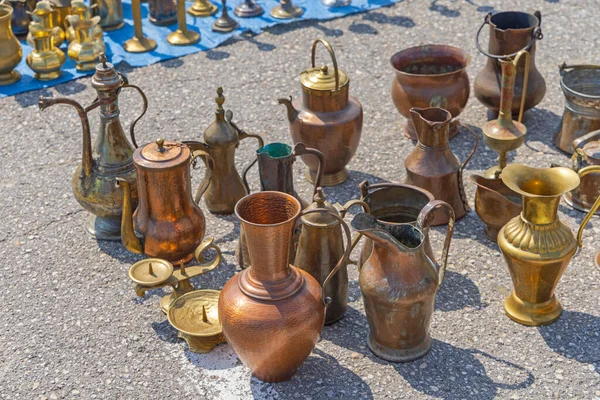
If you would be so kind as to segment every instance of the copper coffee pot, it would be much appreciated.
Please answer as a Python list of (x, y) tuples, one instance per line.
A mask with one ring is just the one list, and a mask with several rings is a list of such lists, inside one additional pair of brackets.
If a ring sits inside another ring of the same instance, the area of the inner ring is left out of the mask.
[[(201, 208), (192, 200), (190, 167), (195, 165), (195, 160), (199, 157), (204, 161), (210, 174), (213, 162), (209, 154), (201, 150), (192, 151), (187, 145), (175, 142), (165, 142), (162, 138), (150, 143), (136, 149), (133, 155), (133, 164), (137, 172), (138, 206), (134, 213), (131, 195), (131, 182), (122, 178), (117, 178), (118, 183), (123, 189), (123, 213), (121, 225), (121, 237), (123, 245), (132, 252), (166, 260), (176, 264), (185, 263), (191, 260), (197, 247), (202, 243), (205, 231), (205, 218)], [(208, 188), (209, 180), (205, 184), (204, 189)]]
[[(292, 103), (291, 99), (278, 99), (278, 103), (286, 105), (292, 140), (296, 143), (301, 142), (322, 152), (325, 158), (324, 174), (321, 186), (333, 186), (344, 182), (348, 177), (346, 166), (354, 154), (359, 144), (363, 122), (363, 113), (361, 104), (353, 97), (349, 95), (349, 79), (345, 73), (338, 69), (336, 57), (331, 45), (324, 40), (318, 39), (312, 45), (312, 68), (302, 72), (300, 79), (302, 88), (302, 101)], [(323, 44), (329, 52), (333, 63), (333, 73), (325, 64), (320, 68), (315, 68), (315, 55), (316, 47), (319, 43)], [(318, 166), (313, 157), (302, 157), (303, 162), (309, 167), (306, 176), (309, 182), (313, 183)]]
[(225, 101), (223, 90), (220, 86), (217, 90), (218, 95), (215, 99), (217, 104), (216, 119), (204, 132), (204, 142), (188, 141), (183, 142), (193, 150), (202, 150), (210, 155), (214, 162), (214, 168), (205, 177), (196, 194), (195, 200), (198, 204), (207, 185), (204, 200), (209, 211), (218, 214), (232, 214), (235, 204), (243, 197), (249, 193), (249, 189), (244, 184), (235, 166), (235, 152), (241, 141), (247, 138), (256, 138), (261, 148), (264, 144), (263, 140), (259, 135), (247, 133), (236, 126), (232, 121), (233, 114), (229, 109), (226, 113), (222, 106)]
[[(575, 151), (571, 159), (572, 164), (572, 168), (576, 173), (588, 167), (595, 166), (600, 166), (600, 129), (589, 133), (575, 140), (572, 145)], [(595, 201), (600, 195), (600, 173), (592, 171), (590, 171), (584, 175), (580, 175), (580, 183), (579, 187), (564, 195), (566, 202), (574, 208), (587, 213), (592, 207)]]
[[(411, 108), (411, 115), (418, 137), (418, 143), (404, 161), (407, 174), (405, 183), (414, 185), (425, 189), (432, 193), (437, 200), (443, 200), (452, 206), (457, 220), (465, 216), (469, 208), (463, 185), (463, 170), (476, 151), (478, 143), (478, 136), (469, 128), (465, 126), (475, 139), (474, 147), (467, 159), (461, 164), (449, 147), (449, 128), (452, 121), (452, 117), (449, 111), (439, 108)], [(445, 224), (449, 221), (444, 214), (437, 214), (432, 224), (436, 225)]]
[[(145, 113), (148, 105), (146, 97), (140, 88), (129, 84), (126, 78), (114, 69), (113, 65), (107, 62), (106, 57), (102, 54), (91, 83), (98, 96), (91, 105), (85, 108), (70, 98), (39, 97), (39, 107), (42, 111), (55, 104), (66, 104), (75, 108), (81, 120), (83, 132), (83, 142), (82, 161), (73, 175), (72, 184), (75, 197), (82, 207), (93, 214), (86, 224), (86, 231), (98, 240), (121, 240), (122, 191), (114, 186), (115, 177), (123, 177), (133, 184), (132, 203), (137, 204), (137, 191), (135, 186), (136, 174), (132, 162), (133, 146), (127, 141), (120, 122), (120, 110), (118, 106), (118, 95), (123, 88), (132, 88), (138, 91), (143, 100), (143, 112), (130, 125), (130, 135), (134, 146), (136, 146), (134, 131), (135, 126)], [(96, 108), (100, 108), (100, 124), (97, 138), (92, 148), (90, 128), (88, 118), (88, 112)]]
[[(522, 12), (501, 12), (494, 15), (487, 14), (476, 36), (476, 45), (479, 51), (488, 58), (486, 65), (475, 78), (474, 85), (474, 93), (478, 100), (491, 111), (499, 112), (501, 105), (501, 95), (502, 89), (501, 84), (503, 72), (500, 60), (514, 57), (521, 51), (527, 51), (531, 55), (529, 83), (528, 88), (523, 87), (525, 80), (524, 74), (525, 66), (521, 66), (517, 69), (514, 96), (509, 108), (514, 116), (518, 113), (522, 103), (524, 111), (531, 109), (539, 103), (544, 96), (546, 89), (545, 81), (535, 65), (536, 42), (543, 38), (541, 27), (541, 13), (537, 10), (533, 15)], [(479, 42), (479, 35), (486, 24), (490, 25), (490, 34), (488, 51), (483, 50)], [(526, 93), (524, 102), (522, 102), (522, 92)]]

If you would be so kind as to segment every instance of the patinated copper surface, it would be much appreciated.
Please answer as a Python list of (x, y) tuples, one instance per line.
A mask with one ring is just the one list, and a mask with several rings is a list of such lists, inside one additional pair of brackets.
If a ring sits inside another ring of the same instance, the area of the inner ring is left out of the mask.
[[(600, 194), (600, 173), (596, 172), (590, 172), (580, 177), (580, 183), (579, 187), (570, 192), (566, 193), (564, 197), (568, 204), (578, 210), (585, 212), (589, 212), (593, 204)], [(600, 130), (588, 133), (573, 142), (573, 148), (576, 150), (571, 159), (573, 170), (577, 172), (587, 167), (600, 165)]]

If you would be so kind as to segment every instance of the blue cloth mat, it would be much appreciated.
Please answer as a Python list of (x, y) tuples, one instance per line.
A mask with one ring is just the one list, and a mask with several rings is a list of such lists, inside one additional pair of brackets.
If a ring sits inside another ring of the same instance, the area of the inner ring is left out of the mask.
[[(171, 32), (177, 29), (177, 24), (165, 27), (157, 26), (150, 23), (148, 19), (148, 3), (142, 3), (142, 22), (144, 35), (156, 41), (158, 46), (154, 51), (146, 53), (128, 53), (123, 49), (122, 44), (134, 35), (130, 0), (122, 0), (125, 25), (120, 30), (105, 32), (104, 37), (107, 57), (114, 64), (124, 61), (134, 67), (146, 66), (161, 61), (215, 48), (230, 38), (248, 30), (257, 34), (267, 27), (302, 20), (325, 20), (370, 10), (394, 4), (400, 0), (353, 0), (349, 6), (334, 8), (328, 8), (323, 5), (320, 0), (294, 0), (294, 4), (302, 7), (306, 11), (300, 18), (289, 20), (279, 20), (271, 17), (269, 11), (280, 2), (273, 0), (262, 0), (256, 1), (264, 8), (265, 12), (262, 16), (251, 18), (239, 18), (233, 14), (233, 8), (242, 0), (229, 0), (228, 9), (229, 15), (235, 19), (239, 25), (237, 29), (230, 33), (225, 34), (213, 32), (211, 28), (212, 24), (221, 14), (221, 1), (212, 0), (219, 6), (219, 11), (215, 16), (203, 18), (196, 18), (186, 13), (188, 26), (201, 32), (201, 41), (195, 45), (187, 46), (172, 46), (167, 43), (166, 36)], [(33, 49), (22, 39), (23, 57), (17, 69), (22, 75), (21, 80), (8, 86), (0, 86), (0, 98), (13, 95), (27, 91), (50, 87), (93, 73), (93, 71), (83, 72), (77, 71), (74, 62), (68, 58), (63, 67), (61, 77), (51, 81), (39, 81), (33, 78), (33, 73), (26, 63), (26, 57)], [(66, 41), (61, 47), (66, 54), (67, 45)], [(186, 4), (186, 10), (194, 3), (190, 2)]]

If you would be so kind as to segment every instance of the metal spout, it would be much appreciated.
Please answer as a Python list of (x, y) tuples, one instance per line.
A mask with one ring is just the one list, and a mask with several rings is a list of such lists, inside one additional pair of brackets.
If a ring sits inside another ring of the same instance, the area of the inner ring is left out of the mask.
[(123, 188), (123, 204), (121, 224), (121, 240), (123, 245), (131, 252), (139, 254), (143, 254), (144, 250), (144, 246), (141, 239), (135, 234), (133, 226), (133, 214), (131, 192), (130, 184), (126, 179), (116, 177), (117, 185)]
[(39, 99), (38, 104), (40, 111), (44, 111), (47, 108), (57, 104), (64, 104), (69, 105), (75, 108), (81, 121), (83, 133), (82, 154), (82, 170), (86, 177), (90, 177), (92, 173), (92, 157), (91, 138), (89, 121), (87, 115), (87, 111), (93, 107), (88, 108), (88, 110), (84, 109), (79, 103), (71, 99), (65, 98), (57, 98), (40, 96)]
[(292, 98), (290, 95), (289, 99), (283, 98), (278, 99), (278, 103), (286, 106), (287, 110), (288, 119), (290, 123), (293, 123), (296, 119), (299, 113), (293, 106), (292, 103)]

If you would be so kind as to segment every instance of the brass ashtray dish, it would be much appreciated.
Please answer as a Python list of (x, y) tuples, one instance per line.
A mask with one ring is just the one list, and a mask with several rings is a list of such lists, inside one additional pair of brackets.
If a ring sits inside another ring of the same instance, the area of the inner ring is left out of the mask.
[(218, 316), (218, 303), (220, 291), (216, 290), (195, 290), (180, 296), (173, 301), (168, 309), (167, 316), (170, 323), (173, 327), (179, 331), (178, 336), (186, 341), (190, 351), (198, 353), (207, 353), (217, 345), (225, 342)]
[(129, 273), (129, 277), (134, 283), (145, 286), (154, 286), (159, 285), (167, 281), (172, 276), (174, 269), (172, 264), (166, 260), (158, 258), (149, 258), (137, 262), (130, 267)]

